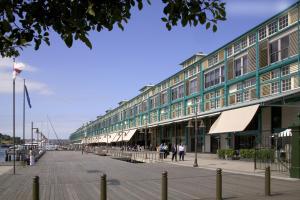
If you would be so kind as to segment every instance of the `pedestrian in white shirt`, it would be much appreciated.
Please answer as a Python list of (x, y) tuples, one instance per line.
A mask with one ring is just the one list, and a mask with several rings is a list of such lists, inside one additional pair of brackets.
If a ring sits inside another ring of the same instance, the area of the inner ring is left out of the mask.
[(184, 157), (185, 149), (183, 145), (181, 143), (179, 146), (179, 150), (178, 148), (179, 152), (179, 162), (180, 160), (184, 161)]

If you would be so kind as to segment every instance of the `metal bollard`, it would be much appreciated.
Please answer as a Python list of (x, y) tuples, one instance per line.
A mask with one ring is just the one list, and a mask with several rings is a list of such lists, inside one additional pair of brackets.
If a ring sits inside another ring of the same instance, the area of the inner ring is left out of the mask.
[(268, 166), (267, 168), (266, 166), (265, 173), (265, 196), (270, 196), (271, 194), (271, 182), (270, 178), (271, 178), (270, 166)]
[(219, 167), (216, 171), (216, 200), (222, 200), (222, 169), (220, 168)]
[(35, 200), (39, 200), (39, 176), (35, 176), (33, 179), (33, 184), (32, 195), (32, 199)]
[(164, 171), (162, 174), (162, 179), (161, 194), (161, 200), (167, 200), (168, 198), (168, 184), (167, 171)]
[(107, 198), (107, 185), (106, 178), (106, 174), (104, 174), (101, 176), (100, 191), (101, 189), (100, 194), (100, 200), (106, 200)]

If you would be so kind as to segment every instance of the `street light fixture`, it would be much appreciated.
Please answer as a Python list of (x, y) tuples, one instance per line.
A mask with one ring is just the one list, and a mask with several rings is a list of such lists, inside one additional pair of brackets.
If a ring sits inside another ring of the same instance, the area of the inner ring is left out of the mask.
[[(148, 120), (147, 116), (144, 115), (143, 118), (145, 122), (145, 125), (144, 132), (143, 132), (143, 128), (140, 133), (142, 133), (146, 134), (144, 135), (145, 143), (145, 149), (149, 148), (148, 147), (147, 140), (147, 134), (148, 124)], [(149, 133), (151, 133), (150, 128), (148, 132)]]
[(33, 122), (31, 122), (31, 148), (33, 148), (33, 130), (37, 131), (34, 133), (38, 134), (39, 133), (39, 129), (38, 128), (34, 128), (33, 126)]

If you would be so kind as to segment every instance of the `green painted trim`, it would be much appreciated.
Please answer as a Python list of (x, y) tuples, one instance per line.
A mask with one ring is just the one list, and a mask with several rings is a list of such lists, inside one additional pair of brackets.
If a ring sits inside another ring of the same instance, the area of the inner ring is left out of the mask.
[(200, 110), (202, 112), (204, 112), (204, 82), (205, 84), (204, 79), (204, 74), (203, 70), (204, 71), (202, 63), (201, 62), (200, 69), (200, 77), (201, 75), (200, 82), (201, 80), (200, 87), (200, 95), (201, 99)]
[(228, 106), (228, 84), (227, 86), (228, 78), (227, 70), (228, 64), (228, 60), (227, 49), (223, 50), (225, 51), (224, 56), (225, 57), (224, 62), (224, 106)]

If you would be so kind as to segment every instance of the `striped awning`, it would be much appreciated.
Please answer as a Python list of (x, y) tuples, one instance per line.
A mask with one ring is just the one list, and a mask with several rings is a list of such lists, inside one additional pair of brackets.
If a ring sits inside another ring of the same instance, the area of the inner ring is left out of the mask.
[(136, 132), (137, 130), (138, 129), (133, 129), (131, 130), (130, 130), (124, 133), (123, 137), (123, 141), (127, 142), (130, 141), (130, 140)]

